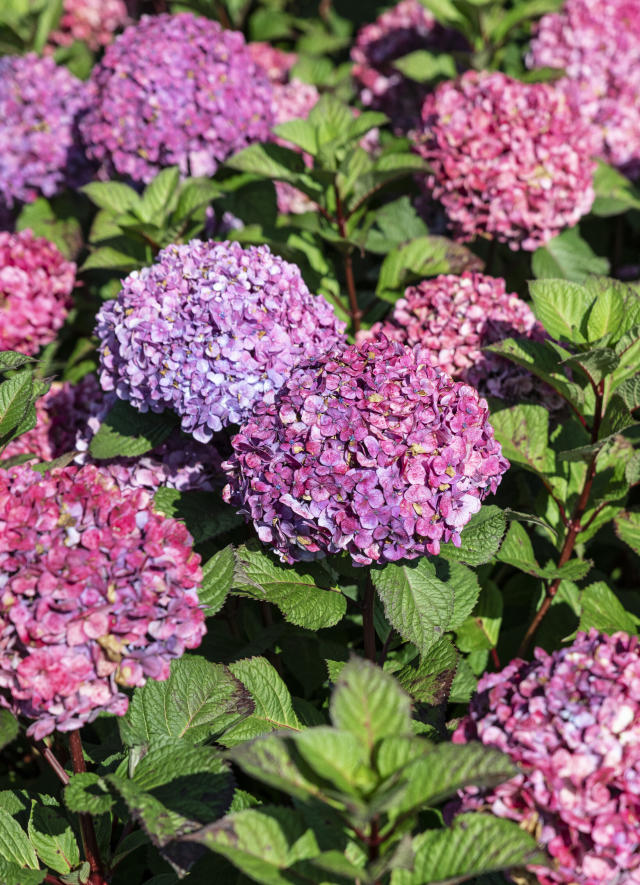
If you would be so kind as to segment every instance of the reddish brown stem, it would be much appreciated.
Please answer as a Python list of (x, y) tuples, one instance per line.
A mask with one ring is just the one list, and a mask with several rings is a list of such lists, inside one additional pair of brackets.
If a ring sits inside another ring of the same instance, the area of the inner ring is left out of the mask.
[(492, 661), (496, 670), (500, 670), (501, 666), (500, 659), (496, 647), (492, 648), (490, 653), (491, 655)]
[(370, 577), (368, 577), (364, 594), (363, 607), (363, 626), (364, 646), (365, 656), (371, 661), (375, 663), (376, 659), (376, 638), (374, 619), (375, 589)]
[[(78, 813), (85, 858), (89, 863), (91, 870), (89, 885), (107, 885), (104, 875), (104, 871), (92, 818), (89, 813)], [(82, 742), (79, 729), (69, 733), (69, 746), (73, 769), (74, 773), (83, 773), (87, 771), (83, 750)]]
[(36, 748), (52, 769), (63, 785), (67, 785), (70, 779), (63, 767), (51, 749), (42, 741), (34, 743)]

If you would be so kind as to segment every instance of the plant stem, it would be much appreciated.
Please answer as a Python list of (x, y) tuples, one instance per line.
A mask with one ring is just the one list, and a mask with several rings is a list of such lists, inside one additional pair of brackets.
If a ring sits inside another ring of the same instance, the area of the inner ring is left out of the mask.
[(367, 582), (364, 593), (363, 608), (363, 624), (364, 646), (365, 656), (371, 661), (375, 663), (376, 659), (376, 639), (374, 619), (375, 590), (370, 575), (367, 575)]
[(63, 767), (53, 752), (43, 741), (40, 741), (35, 743), (36, 748), (55, 773), (64, 786), (68, 785), (70, 779)]
[[(360, 329), (360, 323), (362, 315), (358, 305), (357, 294), (353, 269), (352, 257), (350, 251), (345, 251), (344, 258), (344, 267), (349, 303), (349, 310), (352, 326), (352, 330), (354, 335), (358, 333)], [(334, 189), (336, 202), (336, 221), (339, 233), (343, 240), (348, 240), (346, 229), (344, 213), (338, 187), (334, 185)]]
[[(104, 876), (103, 867), (92, 818), (89, 813), (78, 813), (85, 858), (90, 863), (91, 873), (89, 880), (89, 885), (107, 885)], [(69, 733), (69, 745), (74, 773), (83, 773), (87, 771), (84, 757), (81, 737), (79, 729)]]

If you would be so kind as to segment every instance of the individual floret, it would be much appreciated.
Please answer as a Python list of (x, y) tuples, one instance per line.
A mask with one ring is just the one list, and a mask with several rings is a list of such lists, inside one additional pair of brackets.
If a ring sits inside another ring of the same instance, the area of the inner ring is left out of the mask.
[(508, 466), (489, 424), (487, 404), (473, 388), (431, 368), (428, 351), (380, 338), (336, 351), (315, 364), (297, 368), (271, 404), (257, 402), (253, 415), (232, 440), (234, 455), (224, 466), (230, 478), (222, 496), (254, 524), (260, 539), (289, 563), (347, 550), (356, 564), (380, 563), (438, 553), (442, 541), (460, 545), (460, 532), (490, 492), (494, 492)]
[(94, 52), (112, 41), (115, 32), (128, 22), (127, 8), (124, 0), (64, 0), (61, 17), (56, 30), (49, 35), (48, 41), (53, 46), (69, 46), (75, 41), (84, 41)]
[(196, 589), (202, 580), (199, 556), (191, 550), (191, 539), (184, 525), (151, 510), (151, 496), (142, 490), (124, 493), (114, 481), (93, 466), (57, 468), (43, 475), (25, 466), (0, 471), (0, 704), (34, 721), (26, 732), (37, 741), (54, 730), (71, 731), (94, 719), (102, 710), (123, 716), (129, 703), (121, 688), (143, 685), (147, 678), (168, 679), (170, 661), (200, 644), (206, 628)]
[(429, 162), (432, 172), (425, 181), (426, 188), (443, 204), (457, 238), (463, 242), (479, 235), (505, 242), (513, 249), (534, 250), (567, 227), (573, 226), (590, 208), (594, 199), (592, 178), (595, 165), (591, 157), (594, 147), (593, 130), (575, 116), (562, 93), (547, 83), (525, 84), (498, 72), (493, 73), (469, 71), (457, 80), (440, 84), (434, 93), (426, 98), (422, 111), (422, 129), (414, 134), (416, 150)]
[(0, 231), (0, 350), (16, 350), (29, 355), (37, 353), (40, 348), (54, 340), (56, 333), (63, 325), (71, 304), (71, 294), (75, 281), (75, 264), (68, 262), (54, 245), (45, 239), (34, 237), (30, 229), (14, 234)]
[(90, 170), (77, 131), (78, 120), (86, 109), (89, 100), (87, 86), (66, 68), (56, 65), (52, 58), (41, 58), (32, 53), (24, 56), (7, 56), (0, 58), (0, 204), (9, 209), (17, 202), (31, 202), (41, 195), (52, 197), (66, 187), (78, 187), (90, 178)]
[(239, 244), (194, 241), (162, 250), (153, 266), (131, 274), (123, 282), (119, 298), (105, 304), (98, 315), (97, 333), (100, 340), (102, 388), (114, 391), (141, 411), (171, 408), (182, 418), (182, 428), (203, 443), (224, 426), (244, 421), (257, 401), (273, 402), (274, 395), (297, 364), (318, 358), (343, 340), (344, 325), (323, 297), (311, 295), (296, 266), (271, 253), (267, 246), (242, 248)]
[(452, 736), (455, 743), (477, 740), (506, 752), (523, 773), (491, 791), (465, 790), (456, 810), (490, 809), (496, 816), (512, 819), (535, 834), (554, 860), (553, 869), (533, 868), (541, 885), (609, 885), (640, 882), (640, 653), (637, 637), (619, 633), (609, 637), (592, 630), (588, 634), (580, 633), (572, 644), (550, 655), (538, 648), (531, 663), (516, 658), (502, 672), (483, 676), (471, 704), (470, 712)]
[(149, 182), (164, 167), (177, 165), (184, 176), (209, 176), (229, 156), (254, 142), (267, 140), (272, 122), (272, 88), (266, 76), (253, 61), (240, 32), (224, 30), (216, 22), (187, 13), (146, 16), (123, 32), (107, 49), (103, 58), (93, 70), (90, 82), (95, 95), (91, 109), (81, 124), (81, 131), (89, 156), (101, 164), (103, 174), (119, 173), (137, 182)]

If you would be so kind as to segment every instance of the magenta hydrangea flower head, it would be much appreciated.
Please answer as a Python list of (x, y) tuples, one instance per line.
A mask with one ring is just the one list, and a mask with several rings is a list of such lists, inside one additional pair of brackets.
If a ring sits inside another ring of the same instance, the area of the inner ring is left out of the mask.
[(144, 16), (139, 22), (127, 28), (107, 49), (103, 58), (93, 70), (90, 81), (95, 97), (90, 111), (81, 123), (81, 131), (89, 156), (100, 164), (104, 175), (118, 173), (137, 182), (149, 182), (163, 167), (178, 165), (183, 175), (210, 176), (227, 157), (254, 142), (267, 140), (272, 122), (272, 88), (266, 76), (253, 61), (240, 32), (224, 30), (216, 22), (187, 13)]
[(147, 678), (168, 679), (170, 661), (199, 645), (206, 629), (196, 590), (202, 579), (199, 556), (191, 550), (191, 539), (183, 524), (152, 511), (150, 494), (142, 490), (124, 492), (109, 476), (90, 466), (58, 468), (43, 475), (25, 466), (0, 471), (0, 704), (34, 721), (26, 732), (37, 740), (54, 730), (75, 730), (104, 711), (124, 715), (129, 699), (119, 688), (143, 685)]
[(222, 495), (255, 525), (259, 537), (287, 562), (313, 559), (347, 550), (356, 564), (382, 563), (439, 552), (441, 540), (460, 544), (460, 532), (488, 494), (495, 491), (508, 465), (489, 425), (487, 404), (472, 387), (456, 381), (430, 366), (428, 350), (408, 347), (383, 337), (334, 351), (316, 363), (295, 369), (272, 403), (258, 402), (252, 415), (232, 441), (235, 454), (224, 465), (230, 480)]
[(68, 46), (75, 41), (83, 41), (94, 51), (109, 44), (112, 40), (115, 32), (128, 22), (127, 8), (124, 0), (63, 0), (62, 14), (57, 28), (48, 38), (51, 45)]
[(494, 814), (516, 821), (535, 834), (554, 860), (553, 869), (533, 868), (542, 885), (608, 885), (640, 882), (640, 653), (637, 637), (619, 633), (608, 637), (593, 630), (579, 634), (572, 644), (550, 655), (537, 648), (532, 663), (516, 659), (499, 673), (485, 675), (480, 681), (469, 712), (452, 737), (457, 744), (477, 740), (506, 752), (523, 772), (492, 791), (466, 790), (461, 795), (461, 811), (488, 807)]
[(88, 87), (65, 67), (56, 65), (52, 58), (43, 58), (31, 53), (24, 56), (5, 56), (0, 59), (0, 204), (11, 209), (16, 202), (31, 202), (41, 195), (51, 197), (67, 187), (77, 187), (90, 179), (90, 170), (77, 131), (78, 120), (88, 105)]
[(176, 431), (149, 453), (137, 458), (119, 458), (93, 462), (88, 451), (90, 443), (117, 398), (114, 393), (104, 394), (95, 375), (88, 375), (75, 385), (65, 382), (55, 382), (47, 393), (36, 402), (37, 423), (35, 427), (11, 442), (3, 451), (3, 458), (7, 459), (22, 454), (31, 454), (41, 461), (50, 461), (74, 450), (78, 453), (74, 460), (76, 464), (95, 463), (123, 488), (142, 488), (154, 492), (161, 486), (187, 491), (191, 490), (210, 491), (222, 485), (221, 457), (214, 443), (204, 445)]
[(106, 303), (98, 314), (97, 332), (100, 342), (102, 388), (114, 391), (141, 411), (171, 408), (182, 418), (182, 428), (203, 443), (225, 425), (242, 422), (258, 400), (273, 402), (274, 395), (297, 364), (318, 358), (343, 340), (344, 325), (323, 297), (311, 295), (296, 266), (271, 253), (267, 246), (243, 248), (237, 243), (194, 240), (188, 244), (170, 247), (160, 252), (153, 266), (127, 276), (117, 299)]
[(573, 226), (590, 208), (594, 199), (592, 180), (595, 165), (591, 158), (594, 145), (593, 130), (575, 117), (563, 93), (546, 83), (525, 84), (498, 73), (468, 71), (457, 80), (442, 83), (425, 100), (422, 111), (422, 130), (414, 134), (416, 150), (429, 162), (432, 172), (425, 181), (426, 188), (443, 204), (458, 240), (465, 241), (479, 235), (505, 242), (513, 249), (534, 250), (567, 227)]
[(71, 305), (71, 293), (75, 283), (75, 264), (66, 261), (55, 245), (43, 238), (36, 238), (29, 229), (18, 233), (0, 232), (0, 350), (16, 350), (29, 355), (37, 353), (41, 347), (51, 342), (63, 324)]
[(394, 67), (394, 62), (405, 55), (418, 50), (446, 52), (464, 45), (459, 35), (442, 27), (419, 0), (402, 0), (378, 17), (375, 22), (363, 26), (358, 33), (351, 51), (351, 58), (354, 63), (352, 73), (360, 85), (360, 97), (364, 105), (380, 110), (388, 115), (396, 129), (406, 131), (419, 122), (421, 105), (429, 88), (410, 80)]
[(574, 113), (596, 126), (601, 138), (600, 156), (632, 177), (640, 175), (640, 116), (637, 111), (640, 104), (640, 2), (633, 0), (566, 0), (561, 10), (544, 16), (538, 24), (527, 60), (529, 67), (550, 67), (564, 70), (566, 75), (557, 84), (557, 88), (564, 92)]
[(510, 337), (542, 340), (544, 332), (528, 305), (514, 293), (507, 293), (504, 279), (465, 271), (461, 276), (441, 275), (407, 288), (404, 297), (396, 302), (390, 317), (360, 335), (362, 340), (384, 334), (389, 338), (412, 346), (418, 344), (429, 352), (432, 365), (444, 372), (477, 388), (481, 394), (511, 400), (530, 397), (540, 385), (529, 372), (482, 348)]

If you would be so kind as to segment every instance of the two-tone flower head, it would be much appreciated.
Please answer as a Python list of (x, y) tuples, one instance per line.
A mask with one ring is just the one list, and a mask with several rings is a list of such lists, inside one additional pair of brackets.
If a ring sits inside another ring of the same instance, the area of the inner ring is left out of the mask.
[(528, 398), (539, 388), (539, 384), (530, 373), (483, 348), (510, 337), (541, 339), (545, 334), (528, 305), (514, 293), (507, 293), (504, 279), (473, 272), (465, 272), (461, 275), (441, 275), (407, 288), (403, 298), (397, 301), (390, 316), (359, 336), (363, 340), (382, 334), (391, 339), (413, 346), (417, 344), (429, 352), (432, 365), (444, 372), (477, 388), (481, 395), (513, 400)]
[(337, 350), (315, 363), (295, 369), (272, 403), (258, 402), (251, 417), (232, 440), (234, 455), (223, 465), (230, 478), (222, 496), (254, 524), (260, 539), (289, 563), (347, 551), (356, 564), (382, 563), (439, 552), (441, 542), (460, 543), (460, 532), (488, 494), (495, 491), (508, 465), (489, 423), (487, 405), (476, 390), (432, 368), (427, 350), (405, 346), (382, 337)]
[(31, 53), (24, 56), (5, 56), (0, 59), (0, 203), (9, 209), (16, 203), (31, 202), (41, 195), (51, 197), (68, 187), (79, 186), (89, 180), (91, 173), (77, 131), (78, 121), (88, 106), (89, 96), (87, 85), (73, 75), (66, 67), (58, 66), (51, 57), (43, 58)]
[(139, 22), (127, 28), (106, 50), (103, 58), (93, 70), (90, 81), (94, 96), (90, 111), (80, 125), (88, 156), (100, 164), (103, 175), (121, 174), (135, 181), (148, 183), (164, 167), (177, 165), (184, 176), (209, 176), (230, 155), (255, 142), (267, 140), (273, 120), (271, 84), (260, 68), (255, 64), (240, 32), (222, 29), (219, 23), (188, 13), (143, 16)]
[(0, 232), (0, 350), (16, 350), (29, 355), (37, 353), (40, 348), (54, 340), (57, 332), (63, 325), (71, 305), (71, 293), (75, 283), (75, 264), (66, 260), (55, 246), (46, 239), (34, 237), (30, 229), (16, 233)]
[(637, 637), (619, 633), (608, 637), (594, 630), (579, 634), (572, 644), (550, 655), (537, 648), (532, 662), (516, 659), (500, 672), (483, 676), (468, 713), (452, 737), (457, 744), (477, 740), (506, 752), (523, 772), (491, 791), (464, 790), (457, 810), (488, 809), (498, 816), (511, 819), (535, 834), (555, 862), (551, 869), (533, 868), (542, 885), (608, 885), (640, 882), (640, 651)]
[(243, 248), (237, 243), (192, 240), (189, 244), (169, 247), (160, 252), (153, 266), (127, 276), (117, 299), (106, 303), (98, 314), (97, 333), (100, 340), (101, 370), (100, 379), (103, 390), (112, 391), (142, 411), (172, 409), (181, 417), (182, 428), (203, 443), (224, 426), (244, 421), (257, 401), (273, 402), (274, 395), (298, 364), (316, 359), (342, 342), (344, 326), (323, 297), (311, 295), (296, 266), (271, 253), (267, 246)]
[(422, 110), (422, 128), (414, 134), (415, 150), (429, 162), (432, 171), (423, 184), (444, 206), (457, 239), (467, 241), (478, 235), (508, 243), (512, 249), (534, 250), (567, 227), (573, 226), (590, 208), (594, 199), (592, 178), (595, 165), (592, 159), (594, 147), (593, 130), (574, 114), (563, 93), (547, 83), (523, 83), (498, 72), (494, 73), (469, 71), (456, 80), (442, 83), (425, 100)]
[(222, 457), (213, 443), (204, 445), (175, 431), (161, 444), (145, 455), (135, 458), (116, 458), (93, 462), (89, 453), (89, 445), (117, 398), (114, 393), (104, 394), (95, 375), (88, 375), (75, 385), (65, 382), (54, 382), (47, 393), (36, 402), (36, 426), (11, 442), (3, 451), (4, 460), (22, 454), (34, 455), (38, 461), (50, 461), (75, 450), (77, 454), (73, 461), (77, 464), (95, 463), (102, 472), (106, 472), (123, 488), (142, 488), (154, 492), (161, 486), (187, 491), (193, 490), (208, 491), (220, 486)]
[(104, 711), (123, 716), (129, 703), (121, 688), (143, 685), (147, 678), (168, 679), (170, 662), (201, 643), (205, 630), (203, 613), (196, 591), (202, 579), (199, 556), (192, 551), (190, 536), (182, 523), (152, 511), (150, 494), (142, 490), (125, 492), (107, 475), (91, 466), (57, 468), (43, 475), (24, 465), (0, 472), (0, 704), (34, 721), (26, 732), (37, 740), (55, 730), (75, 730)]
[(49, 35), (48, 41), (51, 46), (69, 46), (75, 41), (84, 41), (94, 52), (112, 41), (115, 32), (128, 22), (127, 8), (124, 0), (63, 0), (62, 14), (56, 30)]
[(530, 68), (547, 67), (564, 70), (565, 75), (555, 86), (565, 94), (573, 112), (595, 127), (600, 136), (599, 156), (633, 178), (640, 174), (640, 116), (637, 111), (640, 101), (640, 0), (567, 0), (559, 11), (545, 15), (537, 25), (527, 62)]

